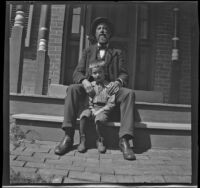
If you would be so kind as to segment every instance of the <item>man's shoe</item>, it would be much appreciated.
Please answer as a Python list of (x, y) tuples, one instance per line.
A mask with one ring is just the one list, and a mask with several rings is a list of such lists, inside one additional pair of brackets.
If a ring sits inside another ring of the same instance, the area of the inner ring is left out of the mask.
[(55, 151), (54, 149), (55, 154), (59, 155), (63, 155), (72, 149), (73, 143), (72, 139), (69, 137), (71, 136), (65, 135), (59, 145), (55, 147)]
[(96, 145), (97, 143), (97, 148), (99, 153), (105, 153), (106, 152), (106, 148), (104, 144), (104, 139), (101, 137), (97, 140)]
[(124, 159), (129, 160), (136, 160), (136, 157), (133, 151), (130, 146), (128, 141), (126, 140), (128, 139), (122, 138), (121, 138), (119, 142), (119, 146), (121, 151), (122, 151), (124, 158)]

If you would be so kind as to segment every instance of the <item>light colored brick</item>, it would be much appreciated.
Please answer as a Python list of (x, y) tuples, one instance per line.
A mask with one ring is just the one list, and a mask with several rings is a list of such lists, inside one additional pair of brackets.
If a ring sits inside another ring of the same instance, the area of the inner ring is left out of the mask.
[(89, 149), (88, 148), (87, 153), (98, 154), (99, 154), (99, 153), (97, 149)]
[(56, 146), (60, 143), (58, 142), (49, 141), (39, 140), (35, 140), (35, 143), (43, 145)]
[(83, 158), (90, 158), (99, 159), (99, 154), (95, 153), (82, 153), (76, 152), (75, 155), (76, 156)]
[(16, 167), (12, 166), (11, 168), (17, 173), (18, 172), (36, 172), (36, 168), (32, 168), (20, 167)]
[(79, 180), (75, 179), (65, 178), (63, 182), (64, 183), (90, 183), (90, 181), (84, 180)]
[(50, 168), (55, 169), (56, 165), (52, 165), (51, 163), (51, 165), (49, 164), (38, 162), (27, 162), (25, 166), (28, 167), (42, 168)]
[(164, 183), (165, 181), (162, 176), (156, 176), (152, 175), (148, 176), (147, 175), (144, 175), (140, 176), (134, 176), (135, 183)]
[(73, 164), (72, 163), (72, 160), (56, 160), (48, 159), (47, 158), (46, 163), (55, 164), (69, 165)]
[(20, 147), (16, 147), (14, 151), (17, 152), (21, 152), (27, 147), (23, 146), (18, 146)]
[(10, 165), (13, 166), (17, 166), (21, 167), (26, 163), (23, 161), (18, 161), (14, 160), (16, 161), (10, 161)]
[(69, 169), (71, 171), (78, 171), (82, 172), (85, 171), (85, 167), (81, 166), (69, 166), (68, 170)]
[(85, 162), (86, 160), (86, 158), (78, 156), (67, 156), (59, 158), (62, 160), (69, 161), (67, 160), (72, 161), (76, 161)]
[(18, 155), (25, 156), (32, 156), (34, 152), (28, 151), (23, 151)]
[(58, 184), (62, 183), (63, 179), (63, 177), (54, 177), (51, 181), (51, 183), (58, 183)]
[(54, 154), (44, 153), (35, 153), (33, 156), (33, 157), (38, 158), (43, 158), (54, 159), (58, 159), (61, 157), (59, 156)]
[(64, 170), (52, 169), (51, 170), (47, 169), (39, 169), (38, 173), (37, 171), (38, 174), (51, 175), (60, 175), (67, 176), (69, 171), (68, 170)]
[(101, 165), (102, 164), (106, 164), (104, 165), (112, 163), (112, 159), (110, 158), (103, 158), (105, 159), (100, 159), (100, 167)]
[(164, 176), (165, 182), (170, 183), (191, 183), (191, 176), (176, 176), (172, 175), (174, 176), (166, 175), (168, 176)]
[(23, 161), (36, 162), (44, 162), (44, 158), (38, 158), (27, 156), (18, 156), (16, 160)]
[(93, 173), (106, 174), (114, 174), (114, 170), (110, 168), (103, 167), (97, 168), (99, 167), (86, 167), (85, 170), (87, 172), (93, 172), (91, 173), (95, 172)]
[(30, 172), (20, 171), (20, 175), (25, 178), (30, 179), (36, 179), (38, 175), (34, 172)]
[(123, 153), (119, 150), (111, 150), (111, 154), (121, 154)]
[(85, 172), (81, 173), (83, 172), (79, 172), (71, 171), (70, 172), (68, 177), (70, 178), (83, 180), (92, 181), (96, 181), (94, 182), (99, 181), (100, 181), (100, 175), (95, 173)]
[(116, 178), (118, 183), (134, 183), (135, 182), (133, 176), (123, 175), (117, 175), (115, 176)]
[(131, 176), (135, 175), (139, 175), (143, 174), (143, 171), (142, 170), (134, 169), (115, 169), (115, 174), (118, 175), (133, 175)]
[(48, 153), (50, 150), (50, 148), (46, 148), (40, 147), (42, 148), (27, 148), (23, 151), (30, 152), (44, 152)]
[(88, 163), (94, 163), (99, 164), (99, 160), (94, 158), (87, 158), (86, 161)]
[(101, 182), (115, 183), (117, 183), (117, 178), (113, 175), (101, 175)]
[(18, 157), (16, 155), (10, 155), (10, 161), (14, 160)]
[(99, 167), (99, 163), (93, 163), (85, 162), (77, 161), (73, 161), (73, 164), (71, 165), (76, 166), (89, 167)]

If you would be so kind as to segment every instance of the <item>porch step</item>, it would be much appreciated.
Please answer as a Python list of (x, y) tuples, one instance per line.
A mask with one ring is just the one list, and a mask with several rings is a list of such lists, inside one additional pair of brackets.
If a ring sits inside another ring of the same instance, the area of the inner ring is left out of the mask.
[[(156, 122), (136, 122), (135, 125), (136, 128), (142, 128), (159, 129), (178, 130), (191, 130), (191, 124), (185, 123), (174, 123)], [(62, 116), (43, 115), (31, 114), (15, 114), (11, 116), (16, 120), (20, 120), (35, 121), (50, 123), (57, 123), (57, 126), (60, 127), (60, 125), (63, 121), (64, 117)], [(120, 126), (120, 122), (107, 122), (105, 126), (121, 127)], [(79, 119), (77, 119), (77, 124), (79, 123)]]
[[(144, 151), (151, 148), (191, 148), (191, 123), (180, 123), (158, 122), (136, 122), (135, 127), (135, 137), (134, 142), (137, 148)], [(27, 138), (32, 139), (42, 140), (49, 141), (60, 141), (64, 135), (64, 133), (61, 128), (61, 125), (63, 121), (63, 116), (42, 115), (32, 114), (24, 114), (15, 114), (11, 117), (16, 120), (16, 124), (20, 126), (26, 134)], [(108, 147), (114, 148), (118, 148), (118, 131), (120, 126), (120, 122), (108, 122), (104, 129), (104, 136), (107, 143)], [(88, 139), (88, 143), (91, 147), (95, 147), (96, 133), (93, 125), (89, 127), (91, 128), (87, 128)], [(75, 142), (77, 145), (79, 142), (79, 135), (78, 126), (76, 127)], [(77, 119), (77, 125), (78, 125), (79, 119)]]
[[(136, 101), (143, 102), (159, 103), (163, 103), (163, 96), (162, 92), (156, 91), (150, 91), (138, 90), (134, 90), (136, 98)], [(66, 96), (66, 93), (68, 86), (59, 84), (50, 84), (48, 91), (48, 96), (52, 97), (56, 97), (63, 98)]]
[[(140, 122), (155, 122), (172, 123), (183, 124), (181, 123), (190, 124), (191, 122), (191, 105), (173, 104), (158, 103), (140, 102), (135, 101), (135, 121)], [(64, 108), (64, 98), (53, 97), (41, 95), (25, 95), (21, 94), (11, 93), (10, 96), (10, 115), (17, 114), (35, 114), (44, 115), (59, 116), (63, 116)]]

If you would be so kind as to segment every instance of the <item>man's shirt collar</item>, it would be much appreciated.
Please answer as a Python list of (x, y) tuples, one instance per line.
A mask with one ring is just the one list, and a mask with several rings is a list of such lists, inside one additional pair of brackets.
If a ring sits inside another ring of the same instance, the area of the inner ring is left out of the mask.
[(98, 49), (107, 49), (109, 45), (109, 43), (107, 43), (107, 44), (103, 46), (99, 43), (97, 43)]

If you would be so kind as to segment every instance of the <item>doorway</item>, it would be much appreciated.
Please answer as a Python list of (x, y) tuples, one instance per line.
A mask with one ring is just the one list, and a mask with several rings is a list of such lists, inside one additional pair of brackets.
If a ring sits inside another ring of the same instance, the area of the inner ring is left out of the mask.
[[(141, 59), (136, 56), (136, 53), (143, 53), (143, 51), (138, 51), (137, 47), (139, 43), (138, 42), (138, 27), (139, 15), (140, 6), (134, 3), (109, 3), (104, 4), (100, 3), (86, 4), (70, 4), (66, 5), (65, 26), (64, 30), (63, 43), (63, 48), (60, 83), (65, 85), (69, 85), (73, 83), (72, 78), (73, 72), (78, 62), (81, 55), (83, 49), (89, 46), (89, 42), (86, 36), (89, 34), (91, 22), (97, 17), (106, 17), (113, 23), (115, 32), (111, 40), (112, 45), (123, 50), (129, 76), (129, 83), (128, 87), (132, 89), (139, 89), (148, 90), (142, 87), (150, 87), (143, 84), (139, 79), (145, 79), (137, 76), (137, 72), (136, 69), (140, 63), (137, 61)], [(135, 83), (137, 78), (137, 82), (142, 84), (140, 88), (140, 85)], [(149, 80), (146, 77), (145, 80)]]

